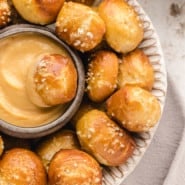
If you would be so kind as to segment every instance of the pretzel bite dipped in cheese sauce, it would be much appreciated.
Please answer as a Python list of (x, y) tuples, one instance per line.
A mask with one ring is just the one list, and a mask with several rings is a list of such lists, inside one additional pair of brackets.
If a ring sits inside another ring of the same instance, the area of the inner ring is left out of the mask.
[(0, 184), (3, 185), (47, 185), (47, 181), (46, 174), (45, 170), (40, 159), (36, 154), (29, 150), (25, 149), (18, 148), (14, 148), (14, 149), (9, 150), (4, 153), (1, 160), (0, 161)]
[(102, 50), (97, 52), (93, 55), (93, 57), (88, 66), (87, 79), (86, 77), (87, 85), (87, 93), (90, 99), (95, 102), (101, 102), (111, 95), (112, 92), (116, 89), (117, 85), (117, 78), (118, 74), (119, 60), (115, 53), (111, 51), (105, 51)]
[(93, 157), (86, 153), (82, 151), (75, 149), (65, 149), (61, 150), (57, 153), (55, 155), (52, 159), (49, 168), (48, 173), (49, 185), (102, 185), (102, 171), (100, 166), (96, 160)]
[(33, 32), (27, 32), (13, 35), (1, 39), (0, 44), (0, 119), (17, 126), (30, 127), (35, 127), (46, 124), (58, 118), (66, 109), (66, 107), (76, 94), (77, 82), (77, 73), (75, 65), (72, 58), (66, 50), (66, 49), (49, 37)]
[(38, 56), (28, 72), (27, 80), (27, 84), (29, 84), (27, 87), (27, 92), (29, 95), (29, 97), (34, 104), (40, 107), (54, 106), (56, 105), (63, 104), (67, 103), (73, 99), (76, 93), (77, 85), (77, 72), (71, 58), (68, 56), (63, 55), (59, 54), (53, 54), (45, 53)]
[(4, 27), (5, 26), (10, 22), (11, 18), (11, 10), (7, 0), (0, 0), (0, 28)]
[(129, 53), (125, 56), (123, 56), (120, 64), (119, 67), (118, 84), (119, 88), (124, 87), (124, 86), (129, 84), (134, 85), (136, 85), (145, 89), (149, 91), (151, 91), (154, 83), (154, 72), (153, 67), (148, 58), (141, 49), (137, 49)]
[(159, 120), (161, 115), (161, 109), (160, 104), (157, 99), (156, 97), (146, 90), (140, 87), (131, 85), (127, 85), (115, 92), (106, 102), (106, 106), (108, 115), (119, 122), (123, 127), (130, 131), (135, 132), (143, 132), (151, 130), (149, 129), (155, 126)]
[(61, 7), (63, 6), (64, 0), (12, 0), (14, 6), (18, 12), (22, 17), (22, 18), (31, 23), (43, 25), (49, 24), (54, 22), (55, 21), (59, 11), (60, 11)]
[(80, 51), (83, 52), (91, 50), (97, 46), (102, 40), (103, 36), (105, 32), (105, 26), (104, 22), (98, 14), (97, 12), (96, 12), (91, 8), (89, 6), (74, 2), (65, 2), (63, 6), (60, 11), (56, 21), (56, 33), (59, 37), (60, 38), (66, 42), (71, 46)]
[(138, 14), (136, 12), (133, 7), (123, 0), (103, 0), (98, 7), (98, 12), (101, 17), (104, 21), (106, 26), (106, 29), (105, 38), (109, 45), (116, 51), (122, 53), (126, 53), (131, 51), (135, 49), (139, 44), (142, 41), (144, 33), (143, 26)]
[(117, 166), (122, 164), (132, 155), (133, 151), (135, 148), (135, 143), (131, 136), (124, 130), (121, 128), (105, 114), (105, 112), (95, 109), (92, 110), (84, 114), (78, 121), (76, 126), (77, 134), (78, 137), (83, 150), (87, 151), (89, 153), (93, 156), (95, 157), (98, 162), (107, 166)]

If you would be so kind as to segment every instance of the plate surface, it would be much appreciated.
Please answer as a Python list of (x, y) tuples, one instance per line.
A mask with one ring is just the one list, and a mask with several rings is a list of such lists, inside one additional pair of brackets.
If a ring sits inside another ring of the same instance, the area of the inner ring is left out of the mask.
[[(160, 41), (155, 29), (150, 19), (146, 13), (138, 2), (134, 0), (125, 0), (132, 6), (133, 6), (136, 11), (143, 22), (144, 28), (144, 38), (140, 45), (139, 46), (145, 53), (149, 58), (151, 63), (153, 66), (155, 74), (155, 82), (152, 90), (152, 94), (156, 96), (159, 101), (161, 106), (162, 112), (164, 107), (167, 88), (167, 76), (165, 64), (163, 54), (161, 47)], [(128, 159), (127, 163), (117, 167), (105, 168), (103, 170), (104, 176), (103, 185), (120, 185), (129, 174), (132, 173), (135, 168), (143, 156), (152, 140), (153, 137), (160, 122), (160, 120), (153, 129), (148, 132), (143, 133), (135, 136), (136, 145), (137, 145), (133, 155)]]

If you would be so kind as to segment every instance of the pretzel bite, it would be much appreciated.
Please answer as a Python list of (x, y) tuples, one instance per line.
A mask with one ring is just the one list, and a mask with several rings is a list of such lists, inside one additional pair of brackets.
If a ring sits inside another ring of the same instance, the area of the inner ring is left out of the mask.
[(37, 155), (30, 151), (25, 149), (15, 148), (8, 151), (2, 156), (2, 160), (0, 162), (0, 184), (3, 185), (45, 185), (47, 184), (46, 179), (46, 174), (43, 166), (40, 159), (39, 159)]
[(76, 128), (78, 137), (81, 145), (83, 149), (95, 157), (99, 163), (109, 166), (117, 166), (124, 163), (132, 154), (133, 151), (135, 147), (135, 143), (131, 137), (127, 132), (122, 129), (113, 121), (105, 114), (105, 112), (95, 109), (90, 111), (83, 115), (81, 119), (77, 122), (77, 124)]
[(38, 143), (36, 148), (36, 152), (40, 157), (46, 169), (48, 169), (49, 164), (53, 156), (61, 149), (66, 149), (79, 148), (80, 146), (75, 132), (71, 130), (61, 130), (57, 132), (44, 138)]
[(27, 78), (27, 92), (31, 101), (36, 105), (40, 107), (54, 106), (57, 105), (61, 104), (65, 104), (69, 102), (75, 97), (77, 86), (77, 72), (75, 67), (70, 57), (57, 54), (49, 54), (45, 53), (38, 57), (30, 68)]
[(2, 137), (0, 135), (0, 156), (1, 156), (4, 150), (4, 143)]
[(76, 124), (81, 117), (86, 113), (91, 110), (94, 109), (94, 105), (92, 105), (90, 101), (87, 102), (83, 100), (78, 110), (74, 115), (70, 121), (70, 123), (74, 129), (76, 128)]
[(102, 172), (100, 167), (96, 160), (88, 154), (82, 151), (74, 149), (68, 149), (64, 150), (61, 150), (55, 155), (50, 164), (48, 173), (49, 181), (49, 185), (85, 185), (89, 184), (96, 185), (101, 185), (102, 183)]
[(129, 5), (125, 1), (121, 0), (103, 0), (100, 4), (98, 8), (99, 15), (101, 16), (104, 21), (106, 26), (106, 30), (105, 37), (108, 43), (114, 50), (118, 52), (125, 53), (129, 52), (136, 48), (143, 38), (143, 32), (144, 34), (142, 23), (139, 17), (135, 11), (134, 12), (134, 8)]
[(5, 26), (10, 22), (11, 18), (11, 10), (9, 5), (7, 1), (8, 0), (0, 0), (0, 28), (4, 27)]
[(119, 61), (118, 63), (118, 58), (115, 53), (114, 53), (110, 51), (98, 51), (90, 62), (88, 67), (87, 80), (86, 78), (87, 84), (87, 93), (90, 99), (95, 102), (101, 102), (107, 98), (114, 91), (117, 86), (118, 67)]
[(106, 102), (107, 110), (108, 115), (117, 120), (124, 127), (130, 131), (136, 132), (140, 132), (147, 131), (157, 123), (160, 118), (161, 114), (161, 110), (160, 105), (156, 97), (146, 90), (140, 87), (127, 85), (122, 88), (113, 94)]
[(22, 18), (31, 23), (43, 25), (49, 24), (55, 21), (58, 14), (64, 2), (64, 0), (24, 0), (12, 0), (14, 6), (18, 12), (22, 17)]
[(119, 88), (123, 87), (128, 84), (131, 84), (136, 85), (150, 91), (152, 89), (154, 82), (154, 71), (152, 66), (150, 63), (149, 58), (145, 55), (143, 51), (139, 49), (137, 49), (135, 50), (124, 57), (123, 58), (121, 63), (119, 67), (118, 84)]
[(63, 40), (76, 49), (82, 52), (88, 51), (96, 47), (102, 40), (102, 38), (105, 32), (105, 25), (103, 21), (97, 12), (93, 11), (93, 9), (85, 5), (79, 3), (71, 2), (66, 2), (59, 13), (59, 14), (56, 21), (56, 34)]

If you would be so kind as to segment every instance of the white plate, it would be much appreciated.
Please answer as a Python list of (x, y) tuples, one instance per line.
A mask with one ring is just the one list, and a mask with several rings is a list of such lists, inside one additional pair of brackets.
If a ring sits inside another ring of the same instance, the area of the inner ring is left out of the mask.
[[(149, 58), (154, 68), (155, 74), (155, 82), (153, 87), (152, 94), (156, 96), (158, 99), (160, 103), (162, 111), (163, 112), (167, 88), (167, 77), (164, 59), (159, 38), (153, 25), (147, 14), (144, 11), (140, 5), (136, 0), (126, 0), (138, 13), (140, 17), (144, 24), (144, 38), (142, 42), (139, 46), (145, 53)], [(153, 137), (160, 122), (160, 120), (157, 124), (150, 132), (139, 134), (135, 137), (136, 145), (137, 145), (133, 155), (128, 160), (126, 163), (118, 167), (104, 168), (103, 171), (104, 177), (103, 181), (103, 185), (120, 185), (124, 180), (135, 168), (143, 156), (152, 140)]]

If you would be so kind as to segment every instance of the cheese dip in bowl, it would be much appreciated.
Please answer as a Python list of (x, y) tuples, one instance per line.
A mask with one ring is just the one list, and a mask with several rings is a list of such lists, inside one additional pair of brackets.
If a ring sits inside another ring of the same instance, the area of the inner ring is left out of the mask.
[(81, 61), (76, 52), (71, 50), (68, 46), (54, 35), (50, 29), (37, 26), (22, 24), (24, 25), (11, 26), (1, 31), (0, 36), (0, 116), (1, 122), (0, 129), (6, 133), (17, 137), (32, 138), (43, 136), (53, 132), (65, 125), (70, 119), (76, 111), (81, 102), (84, 90), (84, 70)]

